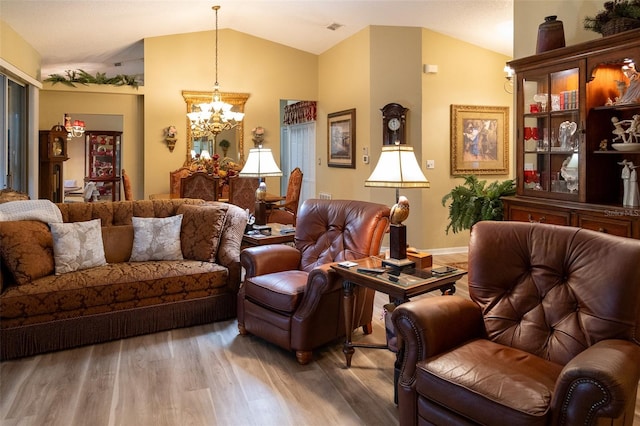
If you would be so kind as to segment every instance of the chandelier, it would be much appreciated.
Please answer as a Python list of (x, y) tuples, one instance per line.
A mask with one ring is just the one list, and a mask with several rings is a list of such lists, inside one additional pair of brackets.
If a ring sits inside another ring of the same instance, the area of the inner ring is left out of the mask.
[(72, 121), (70, 115), (65, 113), (64, 118), (65, 128), (68, 133), (67, 138), (70, 139), (74, 137), (78, 138), (84, 134), (85, 130), (85, 125), (84, 121), (76, 120)]
[(199, 110), (187, 113), (190, 122), (191, 130), (195, 137), (200, 137), (212, 135), (215, 141), (217, 135), (223, 131), (232, 129), (238, 125), (244, 117), (244, 113), (231, 111), (233, 105), (223, 102), (219, 88), (218, 77), (218, 11), (221, 7), (217, 5), (212, 7), (215, 12), (215, 84), (211, 103), (203, 103), (196, 106)]

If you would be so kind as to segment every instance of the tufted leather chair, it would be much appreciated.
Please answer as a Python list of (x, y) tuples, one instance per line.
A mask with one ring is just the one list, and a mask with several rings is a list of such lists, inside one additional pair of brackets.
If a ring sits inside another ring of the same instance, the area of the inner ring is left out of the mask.
[[(309, 199), (304, 202), (298, 212), (294, 247), (286, 245), (267, 245), (248, 248), (241, 252), (241, 263), (246, 272), (245, 279), (239, 292), (238, 309), (238, 323), (240, 334), (253, 334), (285, 349), (295, 351), (299, 364), (305, 364), (312, 360), (312, 350), (345, 335), (345, 325), (342, 306), (343, 300), (342, 281), (330, 267), (331, 262), (357, 259), (378, 254), (383, 237), (388, 227), (390, 209), (384, 205), (362, 201)], [(354, 328), (362, 326), (366, 334), (371, 332), (374, 291), (356, 287), (356, 303), (354, 319)]]
[(541, 425), (579, 425), (606, 424), (632, 425), (637, 387), (640, 373), (640, 241), (578, 228), (539, 224), (487, 221), (476, 224), (471, 231), (468, 281), (471, 300), (455, 296), (430, 297), (400, 305), (393, 313), (392, 320), (402, 341), (400, 381), (398, 386), (400, 425), (432, 424)]

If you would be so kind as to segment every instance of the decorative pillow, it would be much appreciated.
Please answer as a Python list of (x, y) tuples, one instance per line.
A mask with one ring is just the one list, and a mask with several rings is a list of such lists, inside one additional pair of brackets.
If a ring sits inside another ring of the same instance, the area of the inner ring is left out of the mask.
[[(37, 279), (54, 273), (53, 243), (51, 233), (47, 225), (43, 222), (26, 220), (27, 221), (16, 221), (0, 222), (0, 254), (7, 269), (17, 284), (25, 284)], [(6, 283), (12, 281), (5, 276)]]
[(53, 239), (53, 247), (55, 267), (55, 274), (57, 275), (104, 265), (106, 264), (104, 249), (101, 230), (101, 219), (96, 219), (83, 222), (59, 223), (50, 223), (49, 225)]
[(181, 248), (180, 234), (183, 215), (178, 213), (178, 215), (162, 218), (150, 218), (132, 217), (132, 222), (134, 230), (134, 235), (132, 251), (130, 261), (167, 260), (183, 260)]
[(182, 251), (184, 258), (209, 262), (215, 262), (222, 232), (226, 217), (228, 205), (222, 203), (214, 206), (203, 206), (183, 205), (178, 208), (177, 212), (183, 214), (181, 237)]

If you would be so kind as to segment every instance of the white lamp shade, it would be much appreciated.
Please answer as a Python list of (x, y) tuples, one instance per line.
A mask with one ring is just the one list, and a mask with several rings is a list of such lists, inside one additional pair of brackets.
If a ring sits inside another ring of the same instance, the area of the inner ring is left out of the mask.
[(284, 175), (276, 163), (272, 154), (271, 149), (265, 148), (251, 148), (247, 159), (243, 168), (238, 175), (244, 177), (256, 177), (260, 178), (265, 177), (276, 177)]
[(422, 172), (420, 166), (417, 161), (412, 147), (404, 145), (394, 145), (392, 146), (383, 146), (380, 158), (372, 174), (365, 182), (365, 186), (370, 187), (418, 188), (430, 188), (430, 183)]

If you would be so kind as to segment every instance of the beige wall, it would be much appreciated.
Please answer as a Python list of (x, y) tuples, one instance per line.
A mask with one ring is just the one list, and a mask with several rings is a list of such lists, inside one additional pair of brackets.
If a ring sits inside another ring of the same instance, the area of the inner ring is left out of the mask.
[(6, 23), (0, 20), (0, 58), (34, 79), (40, 80), (40, 71), (41, 57), (39, 53), (32, 47), (17, 33)]
[[(192, 33), (145, 39), (145, 138), (144, 163), (144, 193), (146, 198), (151, 194), (169, 192), (169, 172), (182, 166), (185, 159), (186, 147), (186, 105), (182, 96), (182, 90), (211, 91), (215, 82), (214, 57), (214, 31)], [(246, 93), (250, 95), (245, 107), (244, 132), (245, 159), (252, 145), (250, 130), (260, 125), (266, 129), (265, 146), (273, 150), (275, 158), (280, 158), (280, 99), (318, 99), (318, 56), (231, 30), (219, 30), (219, 63), (218, 76), (222, 91)], [(170, 125), (176, 125), (178, 132), (178, 140), (174, 152), (170, 153), (163, 140), (162, 130)], [(279, 178), (267, 178), (268, 188), (279, 188)]]
[[(382, 145), (382, 116), (379, 108), (393, 101), (409, 108), (407, 144), (413, 146), (424, 173), (431, 183), (431, 189), (414, 189), (400, 190), (410, 199), (412, 213), (406, 223), (409, 229), (408, 244), (421, 249), (437, 249), (468, 246), (468, 233), (445, 235), (448, 211), (440, 202), (445, 193), (462, 181), (450, 177), (450, 127), (449, 120), (451, 104), (499, 106), (512, 106), (512, 96), (504, 91), (504, 65), (510, 58), (431, 31), (414, 28), (371, 26), (320, 55), (319, 67), (320, 81), (318, 112), (318, 157), (321, 163), (317, 168), (317, 191), (331, 193), (334, 198), (368, 199), (390, 205), (395, 202), (395, 191), (391, 189), (365, 188), (364, 183), (377, 163)], [(356, 169), (326, 168), (326, 114), (356, 107)], [(439, 65), (438, 74), (423, 74), (422, 64)], [(369, 165), (362, 164), (362, 148), (368, 148), (371, 160)], [(509, 175), (487, 176), (487, 180), (503, 180), (513, 177), (511, 171)], [(431, 171), (425, 168), (426, 159), (434, 159), (437, 167)], [(510, 160), (510, 171), (514, 164)]]
[[(466, 247), (468, 243), (469, 231), (446, 235), (445, 230), (448, 219), (448, 208), (441, 205), (442, 197), (454, 187), (463, 183), (462, 179), (450, 175), (450, 105), (508, 106), (510, 111), (510, 130), (513, 116), (513, 96), (504, 90), (504, 77), (503, 68), (509, 57), (427, 30), (423, 30), (422, 56), (423, 63), (438, 65), (437, 74), (422, 74), (422, 99), (423, 113), (422, 117), (423, 165), (426, 159), (435, 159), (435, 169), (426, 171), (426, 175), (431, 183), (428, 197), (423, 198), (423, 209), (425, 213), (423, 224), (423, 240), (425, 248)], [(489, 182), (496, 180), (500, 181), (512, 178), (515, 164), (510, 131), (508, 136), (510, 151), (509, 175), (482, 175), (480, 178)]]
[[(59, 84), (53, 85), (45, 82), (40, 98), (40, 130), (47, 130), (58, 123), (62, 123), (64, 113), (71, 113), (73, 119), (79, 119), (77, 114), (89, 114), (115, 116), (122, 117), (123, 126), (122, 153), (122, 166), (131, 177), (133, 183), (134, 197), (138, 199), (143, 198), (142, 188), (143, 172), (142, 164), (144, 139), (143, 126), (143, 87), (138, 90), (133, 88), (98, 85), (80, 86), (72, 88)], [(73, 138), (69, 145), (69, 153), (70, 159), (65, 162), (64, 169), (64, 179), (82, 181), (84, 177), (84, 140), (80, 138)], [(85, 124), (89, 130), (122, 130), (117, 128), (97, 128), (104, 127), (108, 122), (97, 117), (94, 121), (88, 120)]]
[(591, 31), (584, 30), (583, 21), (586, 16), (594, 16), (599, 11), (603, 9), (603, 0), (514, 0), (514, 58), (520, 58), (536, 54), (538, 27), (543, 21), (546, 16), (556, 15), (558, 20), (563, 22), (566, 45), (571, 45), (601, 37), (601, 35)]

